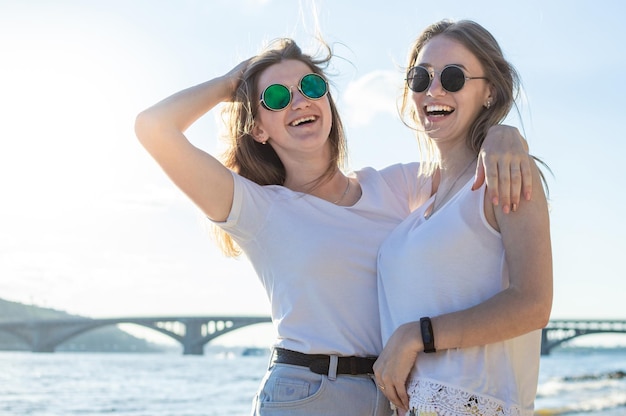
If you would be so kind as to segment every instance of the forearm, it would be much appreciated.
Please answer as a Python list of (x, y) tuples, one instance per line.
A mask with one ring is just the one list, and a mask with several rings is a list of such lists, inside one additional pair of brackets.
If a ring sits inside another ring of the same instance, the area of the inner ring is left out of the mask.
[(154, 137), (154, 132), (174, 130), (182, 133), (199, 118), (221, 102), (231, 100), (232, 88), (228, 80), (222, 76), (175, 93), (140, 113), (137, 118), (136, 125), (137, 135), (141, 141), (147, 137)]
[[(536, 299), (530, 294), (525, 295), (514, 287), (510, 287), (490, 299), (476, 306), (457, 312), (431, 317), (434, 346), (437, 351), (460, 348), (467, 348), (494, 343), (510, 339), (544, 326), (548, 319), (551, 302), (551, 291)], [(420, 321), (416, 320), (402, 325), (395, 330), (385, 346), (374, 366), (375, 375), (379, 386), (383, 386), (385, 395), (398, 406), (408, 410), (409, 399), (406, 391), (406, 382), (413, 367), (419, 363), (419, 353), (425, 351)]]
[(216, 158), (191, 144), (184, 134), (185, 130), (200, 117), (221, 102), (231, 99), (233, 84), (228, 76), (214, 79), (179, 92), (159, 102), (138, 115), (135, 125), (136, 134), (140, 142), (175, 184), (211, 219), (218, 221), (224, 221), (230, 210), (233, 192), (233, 182), (231, 174)]
[(551, 291), (539, 296), (525, 295), (515, 288), (509, 288), (477, 306), (464, 310), (439, 316), (431, 317), (435, 341), (435, 349), (440, 350), (459, 348), (466, 348), (501, 342), (524, 334), (543, 327), (547, 324), (550, 314), (552, 299)]

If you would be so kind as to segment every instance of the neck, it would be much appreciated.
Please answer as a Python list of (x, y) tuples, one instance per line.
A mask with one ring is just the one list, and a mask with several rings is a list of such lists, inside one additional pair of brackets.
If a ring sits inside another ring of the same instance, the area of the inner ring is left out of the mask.
[(290, 154), (288, 157), (280, 154), (279, 155), (285, 169), (286, 174), (284, 186), (294, 191), (309, 193), (312, 189), (335, 181), (337, 176), (342, 174), (336, 165), (333, 174), (328, 174), (330, 158), (330, 153), (325, 150), (321, 153), (309, 152), (302, 152), (299, 154)]
[(296, 192), (315, 193), (315, 189), (320, 188), (325, 188), (339, 182), (341, 177), (345, 177), (338, 167), (335, 172), (330, 175), (326, 174), (326, 167), (321, 167), (314, 169), (303, 168), (294, 175), (287, 175), (284, 186)]
[(440, 155), (439, 168), (444, 177), (455, 177), (461, 174), (466, 170), (468, 170), (467, 166), (478, 157), (465, 145), (459, 147), (444, 150), (440, 148)]
[[(471, 167), (475, 164), (476, 157), (471, 155), (469, 159), (459, 160), (442, 159), (442, 163), (440, 169), (435, 174), (433, 180), (433, 187), (432, 191), (435, 196), (434, 203), (426, 210), (425, 217), (427, 220), (441, 205), (445, 203), (454, 192), (459, 190), (467, 180), (473, 173)], [(446, 171), (443, 167), (447, 167)]]
[[(321, 173), (314, 177), (309, 176), (308, 182), (302, 182), (298, 185), (289, 185), (286, 180), (285, 186), (294, 191), (306, 193), (336, 204), (343, 204), (348, 200), (347, 195), (350, 190), (350, 179), (342, 172), (338, 169), (329, 177), (321, 179)], [(299, 180), (306, 180), (307, 177), (300, 175)]]

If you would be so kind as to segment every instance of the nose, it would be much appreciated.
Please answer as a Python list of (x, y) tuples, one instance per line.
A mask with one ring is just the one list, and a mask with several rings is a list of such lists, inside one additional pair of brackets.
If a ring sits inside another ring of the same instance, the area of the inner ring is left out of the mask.
[(292, 94), (292, 102), (291, 104), (293, 109), (304, 108), (308, 107), (310, 104), (310, 100), (305, 97), (300, 91), (298, 88), (292, 88), (294, 87), (291, 88)]
[(441, 83), (441, 74), (437, 72), (435, 72), (432, 77), (431, 80), (430, 84), (426, 92), (428, 96), (433, 96), (442, 95), (446, 92)]

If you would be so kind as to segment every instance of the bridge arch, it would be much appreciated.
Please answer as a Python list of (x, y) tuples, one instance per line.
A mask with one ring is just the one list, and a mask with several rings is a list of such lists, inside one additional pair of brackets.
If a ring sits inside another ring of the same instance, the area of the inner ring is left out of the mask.
[(4, 328), (0, 327), (0, 332), (7, 334), (12, 338), (8, 341), (14, 340), (22, 344), (18, 347), (29, 347), (30, 345), (30, 339), (28, 339), (25, 335), (20, 333), (19, 331), (15, 331), (10, 328)]
[[(26, 343), (35, 352), (53, 352), (58, 345), (82, 333), (104, 326), (122, 324), (135, 324), (158, 332), (182, 344), (184, 354), (202, 355), (205, 345), (218, 337), (247, 326), (271, 322), (270, 317), (214, 316), (202, 317), (163, 317), (90, 319), (84, 318), (36, 320), (0, 321), (0, 331), (7, 332)], [(541, 353), (546, 356), (553, 349), (572, 339), (586, 335), (606, 333), (626, 334), (626, 320), (552, 320), (542, 331), (542, 340)]]
[(551, 320), (547, 326), (542, 331), (541, 355), (548, 355), (551, 350), (567, 342), (579, 337), (596, 334), (607, 334), (611, 333), (618, 334), (626, 334), (626, 321), (618, 320)]
[(202, 355), (206, 344), (218, 337), (244, 327), (261, 323), (271, 322), (270, 317), (236, 317), (208, 316), (206, 317), (171, 317), (137, 318), (82, 319), (64, 319), (0, 322), (0, 331), (8, 332), (26, 342), (33, 352), (54, 352), (57, 346), (78, 335), (105, 326), (123, 324), (132, 324), (142, 326), (165, 335), (180, 343), (183, 347), (183, 354)]

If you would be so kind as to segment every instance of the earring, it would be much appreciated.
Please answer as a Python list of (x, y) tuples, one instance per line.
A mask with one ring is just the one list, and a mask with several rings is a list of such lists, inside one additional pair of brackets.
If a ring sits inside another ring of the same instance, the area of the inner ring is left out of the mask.
[(262, 145), (266, 145), (267, 141), (267, 140), (261, 142)]
[(491, 105), (491, 101), (489, 100), (488, 100), (485, 105), (486, 109), (490, 109)]

